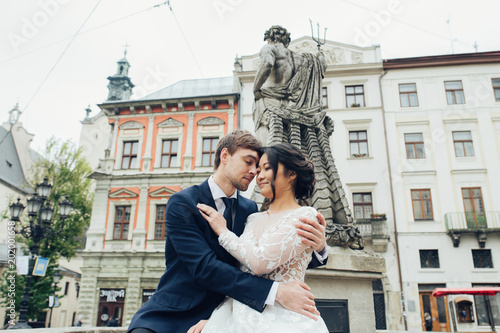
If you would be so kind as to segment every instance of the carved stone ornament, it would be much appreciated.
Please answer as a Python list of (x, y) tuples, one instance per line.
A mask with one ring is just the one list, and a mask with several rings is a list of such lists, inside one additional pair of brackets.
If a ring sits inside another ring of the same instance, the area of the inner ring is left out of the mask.
[(328, 65), (337, 65), (343, 63), (345, 63), (345, 53), (343, 49), (339, 48), (335, 48), (331, 49), (328, 49), (324, 51), (325, 57), (326, 60)]
[(359, 227), (352, 225), (328, 224), (326, 228), (326, 240), (328, 245), (331, 246), (348, 247), (354, 249), (360, 250), (364, 248), (365, 244), (360, 232)]
[(182, 127), (183, 125), (183, 123), (172, 118), (169, 118), (164, 121), (158, 124), (158, 127), (161, 128), (167, 128), (178, 127)]
[(141, 123), (134, 121), (129, 121), (121, 125), (120, 126), (119, 128), (122, 129), (143, 129), (144, 127)]
[(196, 123), (200, 126), (218, 125), (222, 125), (226, 123), (221, 119), (216, 117), (208, 117), (203, 119), (202, 119)]
[(353, 64), (359, 64), (363, 62), (363, 54), (359, 52), (352, 51), (351, 54), (351, 59)]
[(294, 45), (289, 48), (298, 53), (315, 53), (316, 51), (316, 46), (312, 45), (312, 44), (305, 41), (299, 45)]

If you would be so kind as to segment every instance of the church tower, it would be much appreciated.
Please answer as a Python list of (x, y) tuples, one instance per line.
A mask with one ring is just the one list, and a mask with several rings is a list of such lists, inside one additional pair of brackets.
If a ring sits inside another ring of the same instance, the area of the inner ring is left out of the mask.
[(116, 100), (129, 100), (132, 93), (132, 89), (134, 85), (131, 80), (128, 76), (128, 72), (130, 65), (126, 58), (126, 49), (123, 58), (117, 62), (117, 70), (116, 74), (107, 78), (109, 81), (108, 87), (109, 91), (108, 95), (107, 100), (111, 101)]

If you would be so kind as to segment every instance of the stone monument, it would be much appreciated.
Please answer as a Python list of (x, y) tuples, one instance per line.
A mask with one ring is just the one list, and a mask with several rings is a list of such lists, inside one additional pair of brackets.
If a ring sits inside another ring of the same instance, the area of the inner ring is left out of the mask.
[[(322, 213), (327, 221), (327, 241), (330, 246), (348, 246), (352, 248), (363, 248), (363, 243), (359, 231), (353, 224), (351, 213), (334, 161), (330, 146), (330, 137), (333, 131), (333, 122), (323, 109), (322, 100), (322, 79), (327, 66), (323, 52), (319, 50), (317, 54), (294, 52), (288, 49), (290, 34), (282, 26), (272, 26), (265, 34), (264, 40), (268, 43), (260, 49), (260, 62), (255, 78), (253, 91), (255, 99), (253, 118), (257, 137), (266, 145), (288, 142), (300, 148), (314, 164), (317, 181), (314, 192), (308, 203)], [(258, 194), (254, 194), (254, 199), (260, 202)]]
[[(268, 43), (261, 48), (259, 55), (260, 61), (252, 63), (252, 70), (242, 71), (239, 63), (235, 64), (240, 78), (245, 83), (250, 82), (251, 75), (255, 75), (253, 82), (254, 103), (252, 116), (256, 135), (266, 146), (282, 142), (289, 142), (300, 148), (314, 163), (317, 181), (315, 190), (308, 203), (324, 215), (327, 222), (327, 242), (329, 247), (329, 260), (325, 266), (307, 271), (305, 281), (312, 289), (316, 297), (317, 305), (329, 328), (337, 332), (349, 332), (356, 333), (375, 332), (375, 315), (373, 299), (372, 281), (382, 279), (385, 271), (385, 260), (380, 256), (364, 249), (364, 242), (360, 235), (359, 229), (355, 226), (333, 157), (330, 145), (330, 137), (333, 132), (333, 121), (327, 114), (322, 104), (322, 80), (328, 64), (335, 64), (331, 47), (323, 53), (320, 49), (320, 42), (312, 37), (319, 44), (317, 52), (304, 41), (303, 52), (295, 52), (289, 49), (290, 35), (284, 27), (274, 26), (265, 33), (264, 40)], [(251, 198), (260, 203), (264, 201), (257, 188)]]

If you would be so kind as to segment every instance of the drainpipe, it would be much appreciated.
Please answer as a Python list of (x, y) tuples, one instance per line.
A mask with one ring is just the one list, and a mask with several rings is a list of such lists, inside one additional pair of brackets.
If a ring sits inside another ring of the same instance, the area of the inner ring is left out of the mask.
[(381, 79), (388, 73), (384, 70), (382, 75), (379, 76), (379, 90), (381, 102), (381, 106), (383, 122), (385, 144), (386, 148), (388, 169), (389, 174), (390, 192), (392, 207), (393, 218), (394, 236), (394, 240), (396, 251), (396, 256), (398, 272), (401, 297), (401, 303), (403, 314), (403, 318), (404, 330), (407, 331), (408, 330), (406, 316), (406, 310), (404, 294), (402, 277), (399, 245), (398, 238), (398, 232), (397, 228), (395, 207), (394, 192), (393, 187), (391, 166), (390, 159), (390, 154), (387, 136), (387, 130), (385, 114), (384, 101), (382, 91)]

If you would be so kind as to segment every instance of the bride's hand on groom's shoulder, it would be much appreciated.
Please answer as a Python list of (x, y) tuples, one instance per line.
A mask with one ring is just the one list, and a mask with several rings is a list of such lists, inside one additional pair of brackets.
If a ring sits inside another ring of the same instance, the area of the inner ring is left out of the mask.
[(197, 324), (193, 325), (187, 332), (188, 333), (200, 333), (202, 331), (208, 320), (200, 320)]
[(325, 219), (322, 214), (318, 212), (317, 218), (303, 217), (298, 218), (303, 223), (296, 223), (297, 232), (302, 238), (303, 243), (310, 246), (313, 250), (319, 253), (326, 247), (326, 237), (325, 235), (326, 223)]
[(207, 221), (214, 232), (218, 236), (229, 229), (227, 229), (227, 223), (225, 219), (222, 214), (218, 213), (215, 209), (207, 205), (199, 203), (197, 206), (201, 214)]

